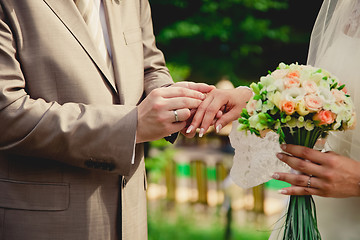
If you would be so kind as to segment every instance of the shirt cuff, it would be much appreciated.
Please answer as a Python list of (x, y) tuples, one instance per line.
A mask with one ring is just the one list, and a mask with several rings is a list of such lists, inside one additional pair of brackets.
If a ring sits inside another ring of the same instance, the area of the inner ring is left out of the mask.
[(135, 138), (133, 148), (133, 152), (131, 162), (132, 165), (136, 164), (135, 163), (135, 155), (136, 141), (136, 135)]

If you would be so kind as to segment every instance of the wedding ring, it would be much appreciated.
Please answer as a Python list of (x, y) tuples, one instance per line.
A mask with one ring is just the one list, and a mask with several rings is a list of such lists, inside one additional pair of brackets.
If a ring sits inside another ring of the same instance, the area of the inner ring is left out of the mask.
[(312, 175), (310, 175), (307, 183), (307, 188), (310, 188), (311, 186), (311, 179)]
[(176, 110), (173, 110), (175, 119), (175, 122), (178, 122), (180, 120), (178, 118), (178, 114)]

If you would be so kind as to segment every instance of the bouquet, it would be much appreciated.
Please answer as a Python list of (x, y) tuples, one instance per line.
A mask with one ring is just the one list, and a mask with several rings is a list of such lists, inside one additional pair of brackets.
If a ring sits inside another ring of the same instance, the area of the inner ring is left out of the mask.
[[(264, 134), (268, 131), (275, 131), (279, 136), (279, 142), (284, 143), (300, 145), (313, 148), (317, 140), (326, 136), (329, 131), (339, 131), (354, 128), (355, 124), (355, 113), (352, 101), (346, 90), (345, 85), (340, 83), (337, 78), (327, 71), (323, 69), (305, 65), (280, 63), (276, 70), (260, 78), (260, 82), (249, 85), (255, 94), (249, 101), (243, 110), (239, 119), (239, 125), (238, 130), (245, 131), (249, 131), (253, 134), (260, 136)], [(311, 195), (307, 196), (290, 196), (290, 200), (287, 212), (283, 239), (321, 239), (317, 226), (316, 211), (315, 204)]]

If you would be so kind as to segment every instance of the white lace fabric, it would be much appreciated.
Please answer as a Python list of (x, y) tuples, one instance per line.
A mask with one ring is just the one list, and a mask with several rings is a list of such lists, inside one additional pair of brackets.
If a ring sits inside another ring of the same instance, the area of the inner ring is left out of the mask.
[(232, 129), (229, 136), (231, 145), (235, 149), (235, 153), (233, 161), (233, 165), (230, 172), (230, 175), (233, 181), (242, 188), (250, 188), (271, 180), (274, 172), (289, 172), (291, 168), (276, 158), (276, 153), (281, 152), (277, 134), (273, 132), (268, 132), (264, 138), (261, 138), (256, 135), (237, 130), (238, 122), (234, 121), (232, 124)]

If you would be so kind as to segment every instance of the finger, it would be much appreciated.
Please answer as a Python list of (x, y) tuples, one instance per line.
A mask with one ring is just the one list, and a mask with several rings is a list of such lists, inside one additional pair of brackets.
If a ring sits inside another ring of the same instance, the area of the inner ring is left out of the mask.
[(223, 115), (223, 111), (221, 110), (219, 110), (215, 117), (217, 119), (221, 118)]
[[(205, 112), (201, 123), (200, 130), (206, 132), (212, 123), (214, 119), (216, 119), (217, 114), (219, 113), (219, 109), (224, 105), (223, 102), (223, 100), (213, 98), (212, 101), (207, 108)], [(200, 104), (199, 108), (203, 107)], [(222, 117), (224, 117), (225, 113)], [(216, 129), (217, 131), (218, 133), (218, 129)]]
[(184, 121), (180, 122), (174, 122), (172, 123), (170, 129), (170, 133), (168, 134), (170, 134), (181, 131), (181, 130), (185, 128), (186, 124), (186, 122)]
[(166, 98), (185, 97), (198, 99), (202, 100), (206, 98), (206, 95), (198, 91), (182, 87), (170, 87), (166, 88), (162, 88), (154, 89), (151, 93), (156, 95), (160, 97)]
[(187, 121), (187, 120), (191, 115), (190, 110), (185, 108), (186, 109), (180, 109), (169, 111), (169, 114), (172, 115), (168, 117), (171, 119), (172, 117), (172, 122), (178, 122)]
[(327, 157), (327, 155), (317, 150), (316, 150), (302, 146), (289, 144), (285, 144), (281, 145), (282, 150), (294, 156), (301, 158), (306, 159), (310, 161), (315, 163), (322, 164), (326, 163)]
[(176, 98), (172, 98), (166, 99), (165, 103), (165, 109), (172, 110), (187, 108), (188, 109), (195, 109), (199, 107), (199, 106), (202, 102), (201, 100), (187, 97), (174, 97)]
[(182, 82), (178, 82), (173, 85), (175, 87), (182, 87), (198, 91), (203, 93), (207, 93), (215, 89), (215, 86), (212, 86), (204, 83), (200, 83), (188, 82), (184, 81)]
[(310, 187), (314, 188), (318, 188), (320, 186), (319, 184), (319, 180), (315, 177), (312, 176), (311, 179), (309, 175), (298, 174), (286, 173), (280, 173), (276, 172), (278, 173), (274, 173), (272, 177), (277, 180), (280, 180), (291, 184), (292, 185), (302, 187), (308, 187), (309, 182), (310, 184)]
[(275, 156), (280, 160), (288, 165), (292, 168), (303, 173), (310, 175), (322, 176), (323, 174), (323, 167), (320, 165), (315, 164), (309, 161), (295, 157), (292, 156), (287, 154), (281, 153), (279, 153)]
[(182, 129), (181, 132), (184, 136), (188, 138), (192, 138), (196, 135), (196, 131), (194, 131), (189, 133), (185, 132), (187, 131), (187, 128), (186, 127)]
[[(201, 103), (197, 110), (189, 127), (186, 132), (187, 134), (194, 132), (200, 125), (202, 121), (205, 114), (205, 112), (212, 101), (212, 96), (209, 96)], [(204, 132), (203, 130), (199, 130), (202, 131), (202, 135)]]
[(314, 188), (301, 187), (295, 186), (291, 186), (293, 187), (284, 188), (279, 191), (281, 194), (286, 195), (317, 195), (321, 196), (322, 192), (318, 189)]
[(218, 133), (222, 128), (224, 126), (225, 126), (231, 122), (239, 118), (240, 117), (240, 113), (235, 110), (237, 109), (234, 109), (224, 114), (219, 118), (218, 119), (215, 124), (215, 127)]

